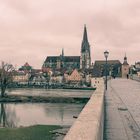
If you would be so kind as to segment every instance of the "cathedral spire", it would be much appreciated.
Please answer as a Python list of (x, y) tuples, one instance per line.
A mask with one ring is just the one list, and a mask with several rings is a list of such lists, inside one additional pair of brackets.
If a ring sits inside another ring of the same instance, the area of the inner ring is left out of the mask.
[(90, 46), (88, 40), (87, 32), (86, 25), (84, 25), (84, 31), (82, 43), (81, 47), (81, 51), (80, 66), (81, 69), (86, 69), (90, 68), (91, 64), (90, 50)]
[(90, 52), (90, 46), (88, 41), (87, 30), (86, 25), (84, 25), (84, 30), (82, 43), (81, 50), (81, 52), (85, 52), (86, 50)]
[(84, 28), (83, 41), (84, 41), (88, 42), (88, 38), (87, 33), (86, 25), (85, 23)]

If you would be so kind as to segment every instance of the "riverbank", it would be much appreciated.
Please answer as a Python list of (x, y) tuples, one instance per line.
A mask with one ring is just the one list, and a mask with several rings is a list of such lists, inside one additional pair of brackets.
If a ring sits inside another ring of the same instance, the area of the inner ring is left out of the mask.
[[(63, 130), (63, 127), (61, 126), (45, 125), (36, 125), (34, 126), (25, 127), (15, 128), (0, 128), (0, 140), (21, 140), (19, 139), (26, 140), (52, 140), (56, 139), (56, 136), (57, 138), (59, 134), (57, 132), (57, 128), (59, 131), (59, 133), (61, 129)], [(60, 133), (61, 136), (62, 135), (66, 135), (62, 133), (62, 134)]]
[(59, 84), (45, 85), (36, 85), (32, 84), (34, 85), (30, 84), (13, 84), (8, 86), (9, 89), (14, 89), (12, 88), (17, 89), (21, 88), (36, 89), (67, 89), (76, 90), (74, 89), (79, 90), (79, 89), (82, 90), (96, 90), (96, 87), (87, 86), (85, 87), (84, 85), (80, 86), (76, 86), (72, 84), (73, 85), (65, 84)]
[(2, 98), (0, 98), (0, 103), (11, 103), (11, 102), (15, 103), (13, 102), (18, 103), (29, 103), (27, 102), (36, 103), (87, 103), (89, 99), (90, 98), (86, 98), (70, 97), (50, 97), (40, 96), (36, 96), (20, 95), (8, 95)]

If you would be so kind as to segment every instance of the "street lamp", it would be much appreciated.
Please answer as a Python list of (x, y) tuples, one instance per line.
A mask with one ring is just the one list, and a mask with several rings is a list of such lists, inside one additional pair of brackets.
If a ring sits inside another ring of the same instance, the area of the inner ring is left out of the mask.
[(106, 60), (105, 69), (105, 85), (107, 91), (107, 60), (109, 53), (108, 51), (105, 51), (104, 54)]

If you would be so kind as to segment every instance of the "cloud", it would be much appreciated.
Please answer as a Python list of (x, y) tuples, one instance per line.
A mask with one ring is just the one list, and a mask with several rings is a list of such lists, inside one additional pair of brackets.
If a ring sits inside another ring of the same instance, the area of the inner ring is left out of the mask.
[(83, 32), (83, 28), (84, 24), (87, 24), (88, 33), (89, 41), (91, 45), (92, 55), (92, 60), (99, 59), (104, 59), (103, 53), (106, 49), (110, 51), (110, 59), (120, 59), (122, 62), (125, 52), (128, 54), (129, 62), (133, 63), (136, 61), (140, 60), (140, 57), (138, 53), (140, 44), (140, 10), (139, 8), (140, 4), (139, 0), (131, 1), (133, 0), (107, 0), (109, 1), (101, 0), (73, 0), (69, 1), (63, 0), (26, 0), (22, 1), (16, 0), (1, 0), (0, 3), (0, 60), (11, 61), (19, 66), (23, 64), (23, 62), (29, 61), (31, 65), (38, 68), (41, 67), (44, 60), (46, 56), (51, 55), (59, 55), (63, 47), (66, 55), (80, 55), (80, 50)]

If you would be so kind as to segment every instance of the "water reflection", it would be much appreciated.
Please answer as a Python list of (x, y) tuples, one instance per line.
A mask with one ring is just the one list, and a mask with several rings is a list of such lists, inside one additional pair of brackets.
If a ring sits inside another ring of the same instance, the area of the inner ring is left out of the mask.
[(10, 107), (9, 109), (9, 106), (5, 105), (7, 104), (1, 103), (0, 108), (0, 126), (3, 127), (12, 127), (13, 128), (14, 126), (15, 128), (18, 120), (16, 117), (16, 114), (14, 109), (13, 111)]
[(54, 104), (50, 103), (42, 103), (32, 104), (27, 103), (25, 104), (1, 104), (0, 113), (0, 126), (5, 127), (11, 127), (28, 126), (37, 124), (56, 125), (72, 125), (72, 123), (76, 120), (72, 117), (74, 116), (78, 116), (78, 115), (81, 111), (84, 105), (85, 104), (67, 104), (59, 103)]

